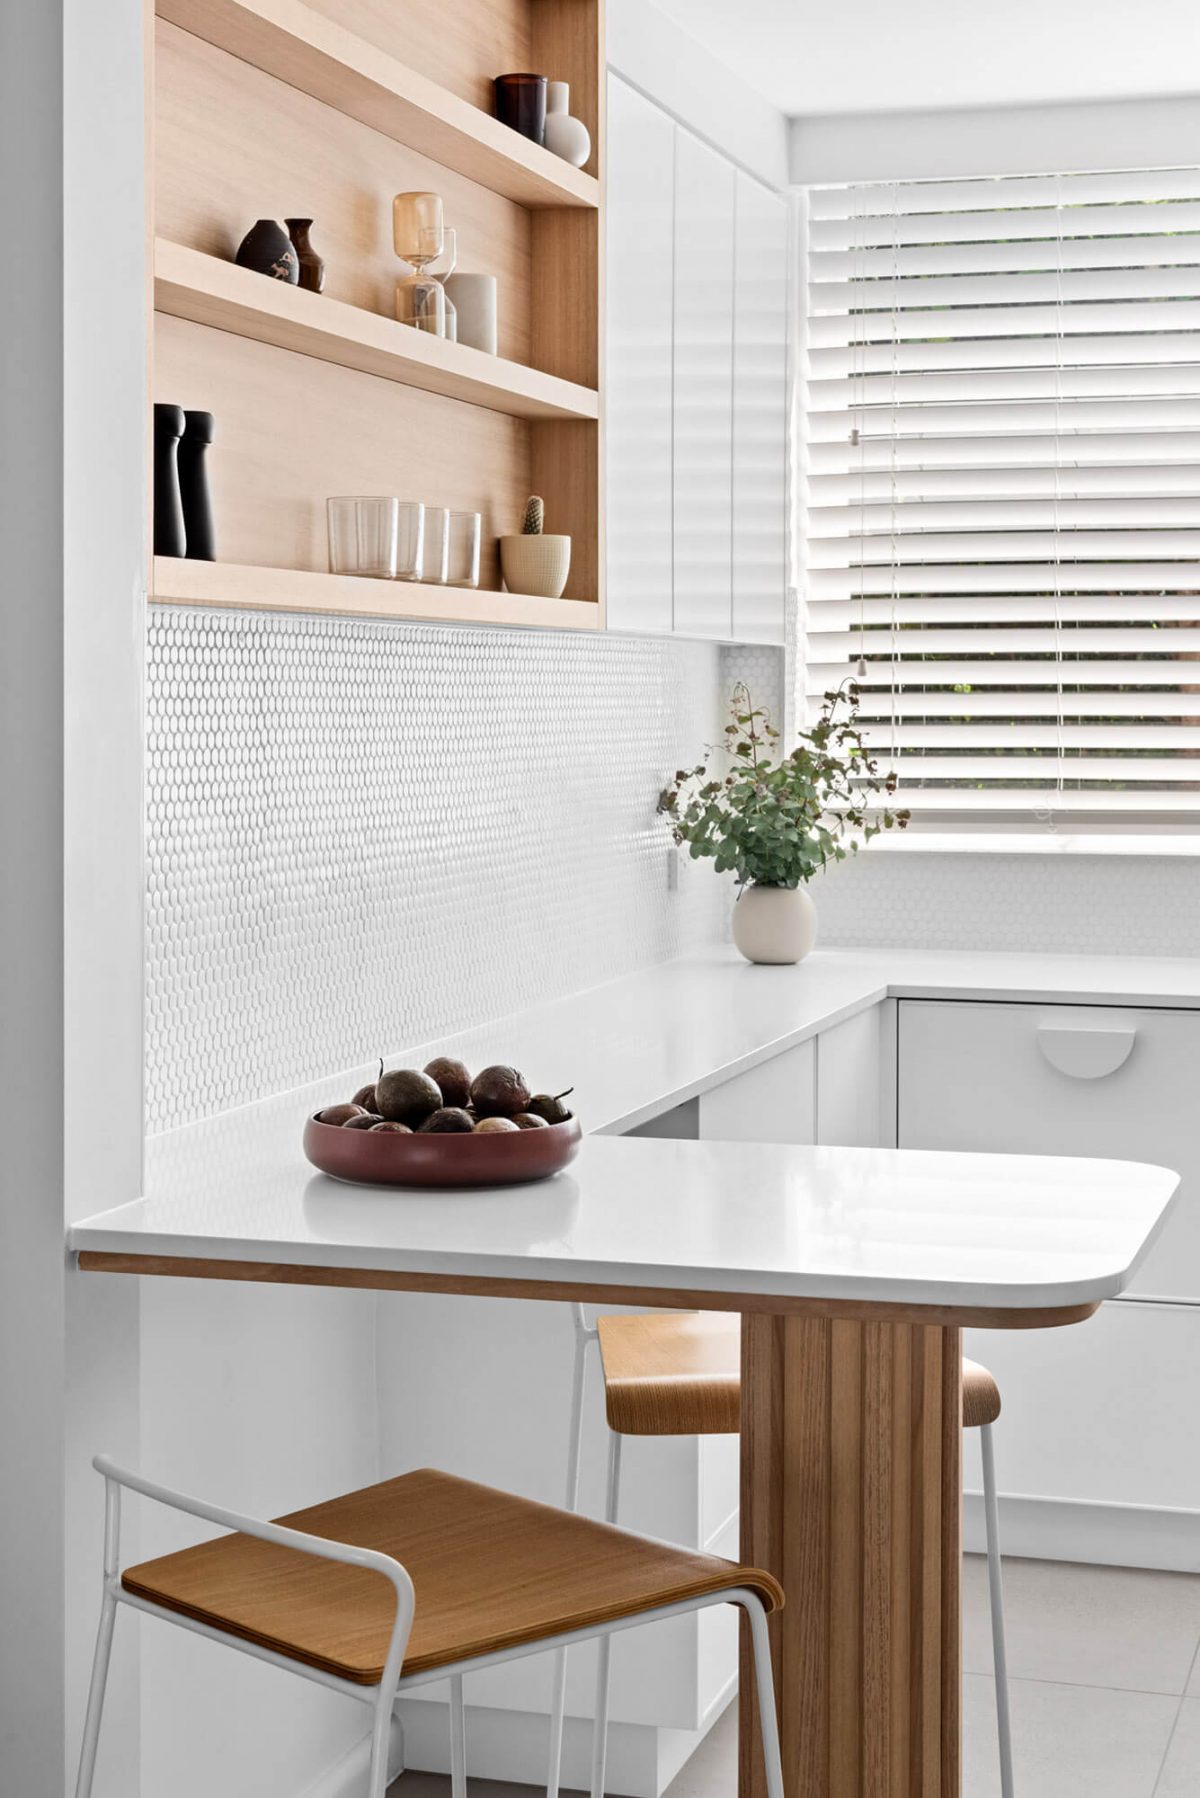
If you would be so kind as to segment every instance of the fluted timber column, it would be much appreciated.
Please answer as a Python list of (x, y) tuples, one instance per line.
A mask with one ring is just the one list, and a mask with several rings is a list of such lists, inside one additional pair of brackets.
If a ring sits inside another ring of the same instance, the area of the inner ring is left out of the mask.
[[(741, 1555), (780, 1577), (788, 1602), (771, 1627), (787, 1798), (960, 1798), (961, 1332), (927, 1324), (745, 1315), (742, 1339)], [(752, 1675), (746, 1640), (742, 1640), (740, 1798), (766, 1798), (752, 1705)]]

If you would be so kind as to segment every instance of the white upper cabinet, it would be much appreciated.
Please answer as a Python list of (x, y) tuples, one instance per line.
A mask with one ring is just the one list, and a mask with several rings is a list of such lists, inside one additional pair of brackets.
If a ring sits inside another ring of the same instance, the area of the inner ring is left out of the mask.
[(788, 216), (785, 200), (739, 171), (737, 177), (733, 389), (733, 636), (742, 642), (783, 643), (787, 545), (788, 275)]
[(736, 171), (731, 164), (682, 128), (676, 128), (674, 363), (674, 627), (685, 634), (727, 639), (732, 636), (732, 468), (734, 252)]
[(612, 75), (608, 83), (606, 371), (607, 489), (607, 620), (609, 628), (663, 632), (672, 630), (672, 389), (674, 185), (675, 125), (671, 117)]
[(610, 628), (765, 643), (783, 642), (787, 531), (788, 232), (786, 203), (618, 78), (608, 77), (606, 366), (607, 518), (607, 620)]

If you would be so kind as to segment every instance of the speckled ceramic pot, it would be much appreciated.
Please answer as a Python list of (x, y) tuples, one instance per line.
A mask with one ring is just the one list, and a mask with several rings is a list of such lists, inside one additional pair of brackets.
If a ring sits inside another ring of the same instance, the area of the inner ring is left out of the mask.
[(570, 563), (571, 537), (563, 534), (521, 534), (501, 537), (499, 541), (502, 574), (507, 588), (511, 593), (552, 598), (561, 598), (566, 586)]

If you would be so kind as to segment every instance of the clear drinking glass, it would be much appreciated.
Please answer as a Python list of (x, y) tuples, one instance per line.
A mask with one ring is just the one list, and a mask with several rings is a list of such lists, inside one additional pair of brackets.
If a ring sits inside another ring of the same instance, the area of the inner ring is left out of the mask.
[(425, 515), (420, 579), (427, 583), (446, 584), (448, 575), (449, 531), (451, 513), (447, 508), (426, 505), (424, 509)]
[(474, 512), (450, 511), (449, 516), (449, 533), (446, 583), (452, 587), (475, 588), (479, 585), (481, 541), (481, 514)]
[(399, 503), (395, 498), (372, 496), (340, 496), (327, 499), (330, 564), (333, 573), (366, 576), (384, 579), (395, 578), (397, 566)]
[(416, 581), (420, 579), (423, 549), (425, 514), (425, 507), (420, 502), (398, 501), (398, 540), (396, 574), (396, 579)]

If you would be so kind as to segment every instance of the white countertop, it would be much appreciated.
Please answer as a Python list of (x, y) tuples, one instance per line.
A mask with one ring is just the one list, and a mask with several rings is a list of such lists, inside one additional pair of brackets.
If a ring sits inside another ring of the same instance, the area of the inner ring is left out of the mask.
[(894, 1150), (604, 1138), (586, 1138), (577, 1162), (554, 1179), (527, 1186), (459, 1194), (351, 1187), (314, 1172), (293, 1150), (238, 1179), (192, 1180), (176, 1192), (115, 1210), (75, 1228), (71, 1246), (103, 1251), (610, 1287), (959, 1307), (1042, 1308), (1095, 1302), (1121, 1292), (1169, 1209), (1178, 1178), (1166, 1170), (1122, 1162)]
[(373, 1066), (359, 1069), (150, 1141), (146, 1197), (73, 1227), (71, 1249), (563, 1280), (920, 1303), (1037, 1307), (1086, 1302), (1122, 1291), (1161, 1223), (1177, 1183), (1173, 1174), (1128, 1163), (899, 1151), (596, 1139), (621, 1133), (889, 996), (1200, 1007), (1200, 961), (914, 952), (819, 952), (795, 968), (757, 968), (722, 950), (649, 968), (615, 982), (389, 1058), (418, 1065), (436, 1052), (459, 1054), (474, 1067), (499, 1059), (520, 1065), (537, 1089), (575, 1085), (574, 1103), (591, 1137), (568, 1173), (540, 1186), (454, 1197), (342, 1187), (311, 1170), (299, 1147), (303, 1118), (372, 1077)]

